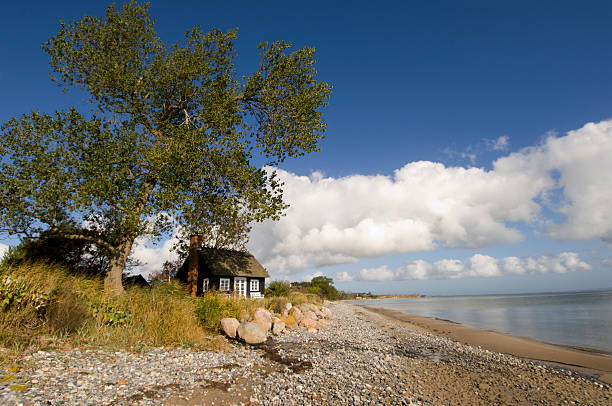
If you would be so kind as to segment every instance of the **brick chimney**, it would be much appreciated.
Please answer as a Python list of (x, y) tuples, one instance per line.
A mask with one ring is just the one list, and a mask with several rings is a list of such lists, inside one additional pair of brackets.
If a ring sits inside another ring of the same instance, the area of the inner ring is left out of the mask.
[(190, 242), (189, 259), (187, 281), (188, 292), (192, 295), (190, 296), (195, 297), (197, 293), (198, 273), (199, 260), (198, 251), (200, 244), (201, 239), (199, 235), (192, 235), (190, 238)]

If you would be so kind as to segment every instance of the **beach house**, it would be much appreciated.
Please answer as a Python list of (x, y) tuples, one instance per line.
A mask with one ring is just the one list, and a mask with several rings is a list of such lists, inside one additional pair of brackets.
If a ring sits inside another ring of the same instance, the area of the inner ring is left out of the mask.
[(227, 293), (229, 295), (256, 298), (264, 298), (265, 286), (265, 280), (269, 275), (265, 268), (258, 262), (252, 254), (240, 251), (205, 247), (199, 247), (199, 240), (197, 236), (192, 236), (190, 243), (190, 251), (189, 255), (178, 271), (176, 277), (188, 285), (188, 290), (192, 296), (201, 295), (210, 290)]

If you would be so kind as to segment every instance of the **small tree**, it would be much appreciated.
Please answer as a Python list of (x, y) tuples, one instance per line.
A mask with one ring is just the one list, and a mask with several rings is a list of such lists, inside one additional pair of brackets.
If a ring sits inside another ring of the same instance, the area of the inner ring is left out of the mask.
[(186, 32), (184, 43), (165, 44), (156, 33), (146, 5), (139, 5), (133, 1), (119, 9), (109, 5), (104, 18), (85, 16), (82, 20), (61, 25), (59, 32), (43, 45), (50, 58), (54, 81), (66, 88), (76, 86), (89, 93), (92, 113), (84, 114), (73, 108), (50, 115), (36, 112), (12, 119), (3, 126), (0, 141), (0, 228), (9, 233), (34, 238), (46, 231), (63, 234), (63, 238), (85, 241), (109, 253), (105, 286), (108, 291), (122, 294), (121, 276), (135, 239), (144, 235), (158, 236), (176, 227), (188, 234), (202, 234), (216, 245), (239, 245), (245, 241), (250, 222), (278, 218), (284, 208), (281, 185), (270, 166), (316, 150), (325, 128), (320, 109), (327, 104), (331, 86), (315, 80), (314, 48), (303, 48), (287, 54), (290, 45), (282, 41), (260, 44), (260, 65), (250, 77), (237, 78), (233, 64), (236, 30), (202, 32), (198, 26)]

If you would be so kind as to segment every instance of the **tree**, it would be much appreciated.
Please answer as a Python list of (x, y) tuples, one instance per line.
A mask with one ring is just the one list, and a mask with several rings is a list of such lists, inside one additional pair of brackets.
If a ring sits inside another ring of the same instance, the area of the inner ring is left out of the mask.
[(252, 75), (238, 78), (233, 65), (236, 30), (202, 32), (199, 27), (188, 30), (182, 43), (166, 44), (157, 36), (147, 6), (131, 2), (119, 9), (109, 6), (104, 17), (84, 16), (81, 20), (61, 25), (59, 32), (42, 46), (50, 56), (53, 80), (65, 89), (76, 86), (90, 94), (91, 112), (82, 113), (73, 108), (50, 115), (34, 112), (12, 119), (3, 125), (0, 143), (0, 227), (6, 232), (32, 238), (46, 231), (62, 234), (63, 238), (86, 241), (109, 253), (109, 263), (105, 281), (107, 292), (122, 293), (121, 276), (135, 239), (144, 235), (158, 236), (177, 227), (185, 236), (195, 233), (209, 235), (216, 233), (219, 244), (234, 244), (244, 240), (250, 223), (270, 218), (278, 219), (285, 207), (282, 198), (282, 185), (271, 168), (289, 157), (297, 157), (316, 150), (326, 127), (321, 111), (329, 98), (331, 86), (315, 79), (314, 49), (307, 47), (288, 53), (291, 45), (282, 41), (260, 44), (260, 64)]
[(331, 300), (337, 300), (338, 296), (338, 291), (333, 285), (333, 279), (328, 277), (321, 276), (317, 276), (312, 279), (310, 283), (310, 287), (307, 289), (312, 289), (312, 293), (316, 293), (325, 298)]

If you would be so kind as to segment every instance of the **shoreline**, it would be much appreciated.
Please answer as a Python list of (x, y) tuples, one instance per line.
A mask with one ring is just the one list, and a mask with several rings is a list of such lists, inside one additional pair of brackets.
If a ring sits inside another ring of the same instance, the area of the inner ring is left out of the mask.
[(424, 332), (449, 339), (464, 344), (500, 353), (513, 355), (522, 358), (544, 362), (570, 369), (592, 376), (608, 384), (612, 384), (612, 358), (611, 354), (599, 350), (547, 343), (528, 338), (512, 336), (490, 330), (472, 328), (453, 321), (426, 317), (383, 308), (378, 308), (355, 304), (359, 308), (367, 310), (420, 332)]
[(151, 348), (141, 353), (90, 348), (26, 352), (15, 369), (0, 382), (0, 404), (14, 405), (33, 404), (92, 404), (194, 406), (205, 404), (226, 405), (296, 406), (337, 405), (363, 406), (376, 404), (421, 406), (432, 405), (459, 405), (482, 406), (528, 404), (581, 404), (608, 406), (612, 398), (612, 386), (601, 382), (591, 375), (576, 372), (564, 366), (554, 366), (463, 344), (428, 332), (424, 327), (397, 319), (365, 307), (344, 303), (327, 303), (333, 316), (328, 327), (312, 333), (301, 327), (276, 336), (257, 347), (230, 341), (227, 351), (217, 352), (184, 348)]

